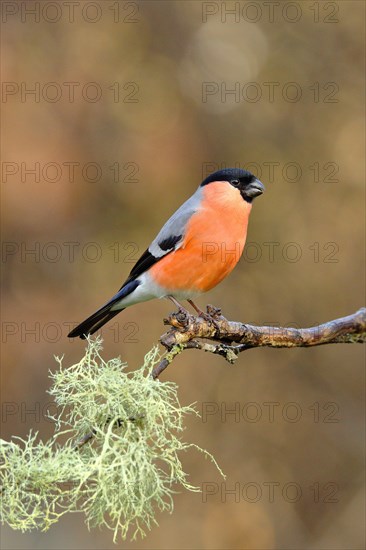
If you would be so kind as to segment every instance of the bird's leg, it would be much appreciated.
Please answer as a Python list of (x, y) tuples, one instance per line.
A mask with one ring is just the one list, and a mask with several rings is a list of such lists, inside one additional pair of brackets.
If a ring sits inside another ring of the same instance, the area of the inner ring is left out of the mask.
[[(221, 315), (221, 310), (217, 308), (213, 308), (212, 306), (207, 306), (207, 310), (208, 309), (207, 313), (203, 312), (193, 301), (188, 299), (188, 303), (193, 307), (200, 317), (204, 319), (209, 322), (213, 323), (217, 330), (219, 327), (214, 317), (214, 313), (215, 314)], [(210, 310), (212, 310), (212, 315), (210, 311)]]
[(169, 319), (164, 321), (168, 321), (164, 324), (170, 324), (176, 328), (176, 324), (172, 323), (172, 319), (176, 319), (180, 327), (187, 328), (192, 317), (189, 311), (185, 308), (171, 295), (167, 295), (166, 298), (172, 301), (174, 305), (178, 307), (178, 314), (172, 314)]
[(171, 295), (164, 296), (173, 302), (178, 309), (180, 311), (184, 312), (187, 316), (191, 316), (190, 312), (185, 308)]
[(206, 314), (197, 306), (196, 305), (193, 301), (193, 300), (188, 299), (187, 301), (194, 309), (198, 314), (201, 317), (205, 319), (207, 316), (207, 314)]
[(220, 328), (214, 318), (221, 315), (221, 309), (217, 308), (215, 308), (212, 306), (207, 306), (207, 314), (203, 311), (197, 306), (196, 305), (193, 300), (187, 300), (187, 301), (197, 312), (200, 318), (201, 317), (207, 321), (208, 321), (214, 324), (217, 329)]

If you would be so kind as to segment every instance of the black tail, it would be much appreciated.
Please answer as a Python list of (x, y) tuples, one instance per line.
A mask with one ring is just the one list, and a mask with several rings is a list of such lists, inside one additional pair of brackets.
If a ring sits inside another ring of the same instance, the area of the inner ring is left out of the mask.
[(135, 289), (140, 283), (134, 280), (126, 284), (110, 301), (81, 323), (67, 335), (69, 338), (80, 337), (81, 339), (85, 339), (87, 335), (93, 334), (116, 315), (126, 308), (123, 308), (115, 310), (111, 310), (112, 307)]
[(112, 311), (107, 310), (103, 312), (101, 310), (95, 313), (88, 318), (80, 324), (68, 334), (68, 338), (80, 337), (81, 339), (85, 339), (87, 335), (93, 334), (100, 328), (116, 315), (121, 312), (124, 308), (123, 309)]

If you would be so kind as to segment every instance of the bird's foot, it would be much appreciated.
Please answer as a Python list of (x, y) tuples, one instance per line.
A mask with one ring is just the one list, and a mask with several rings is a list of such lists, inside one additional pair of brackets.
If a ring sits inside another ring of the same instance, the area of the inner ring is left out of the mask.
[(169, 317), (164, 319), (164, 324), (169, 325), (175, 328), (182, 330), (187, 330), (190, 324), (193, 320), (193, 316), (184, 308), (179, 308), (177, 312), (174, 312), (169, 315)]
[(181, 329), (187, 329), (189, 325), (193, 318), (189, 311), (185, 308), (173, 297), (173, 296), (169, 295), (165, 297), (173, 302), (177, 307), (178, 311), (173, 313), (166, 319), (164, 319), (164, 324), (173, 326), (173, 327)]
[(176, 317), (176, 318), (179, 324), (180, 324), (185, 327), (188, 326), (189, 322), (192, 320), (192, 316), (190, 312), (186, 309), (183, 307), (179, 307), (177, 312), (172, 314)]
[(175, 328), (182, 330), (187, 330), (190, 324), (193, 320), (193, 317), (189, 311), (182, 306), (178, 305), (178, 311), (172, 313), (163, 321), (165, 325), (169, 325)]
[(201, 310), (196, 306), (195, 308), (198, 314), (198, 316), (202, 318), (209, 323), (214, 325), (218, 332), (220, 328), (218, 322), (221, 316), (221, 308), (218, 308), (209, 304), (206, 307), (206, 313)]

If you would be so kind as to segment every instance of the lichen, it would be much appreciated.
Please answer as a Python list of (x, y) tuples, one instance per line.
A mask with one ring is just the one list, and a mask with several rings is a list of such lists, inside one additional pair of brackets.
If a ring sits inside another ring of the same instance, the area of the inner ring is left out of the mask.
[[(113, 539), (142, 536), (156, 523), (156, 510), (173, 512), (173, 494), (182, 488), (191, 491), (201, 490), (188, 481), (188, 474), (183, 470), (180, 458), (182, 452), (194, 447), (211, 459), (222, 474), (212, 455), (194, 444), (183, 441), (184, 419), (187, 414), (198, 414), (193, 405), (181, 406), (178, 397), (178, 387), (174, 382), (153, 380), (151, 372), (159, 357), (158, 347), (154, 347), (146, 356), (142, 368), (127, 372), (127, 365), (118, 357), (105, 362), (101, 355), (101, 339), (89, 339), (84, 357), (74, 365), (64, 369), (62, 359), (56, 357), (60, 368), (51, 374), (53, 385), (49, 391), (57, 405), (57, 413), (51, 417), (55, 424), (55, 435), (46, 442), (39, 441), (38, 434), (31, 432), (26, 439), (15, 438), (10, 442), (0, 441), (0, 479), (2, 496), (1, 511), (2, 521), (13, 528), (25, 531), (36, 528), (46, 530), (63, 515), (69, 512), (83, 512), (88, 527), (107, 527), (113, 531)], [(84, 445), (77, 444), (92, 431), (93, 437)]]

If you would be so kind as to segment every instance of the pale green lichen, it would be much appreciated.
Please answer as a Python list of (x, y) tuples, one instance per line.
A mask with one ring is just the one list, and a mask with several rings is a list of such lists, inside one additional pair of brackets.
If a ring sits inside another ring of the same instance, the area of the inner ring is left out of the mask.
[[(113, 531), (113, 538), (142, 535), (156, 523), (156, 510), (173, 512), (173, 494), (181, 488), (196, 491), (201, 490), (188, 482), (188, 475), (183, 471), (179, 453), (193, 447), (202, 452), (214, 462), (223, 476), (212, 455), (193, 444), (182, 441), (183, 421), (186, 414), (198, 414), (192, 405), (182, 407), (179, 402), (176, 383), (152, 380), (151, 371), (159, 357), (157, 347), (146, 355), (143, 367), (129, 373), (119, 357), (105, 362), (101, 355), (101, 339), (89, 339), (84, 358), (78, 363), (66, 369), (62, 367), (62, 359), (57, 358), (59, 370), (51, 374), (53, 382), (50, 392), (58, 406), (57, 413), (52, 418), (56, 426), (55, 436), (45, 443), (38, 441), (37, 433), (30, 433), (26, 439), (14, 438), (12, 442), (0, 441), (1, 520), (13, 528), (25, 531), (36, 528), (46, 530), (64, 514), (70, 512), (84, 512), (88, 526), (105, 526)], [(75, 449), (75, 444), (93, 430), (93, 439)]]

